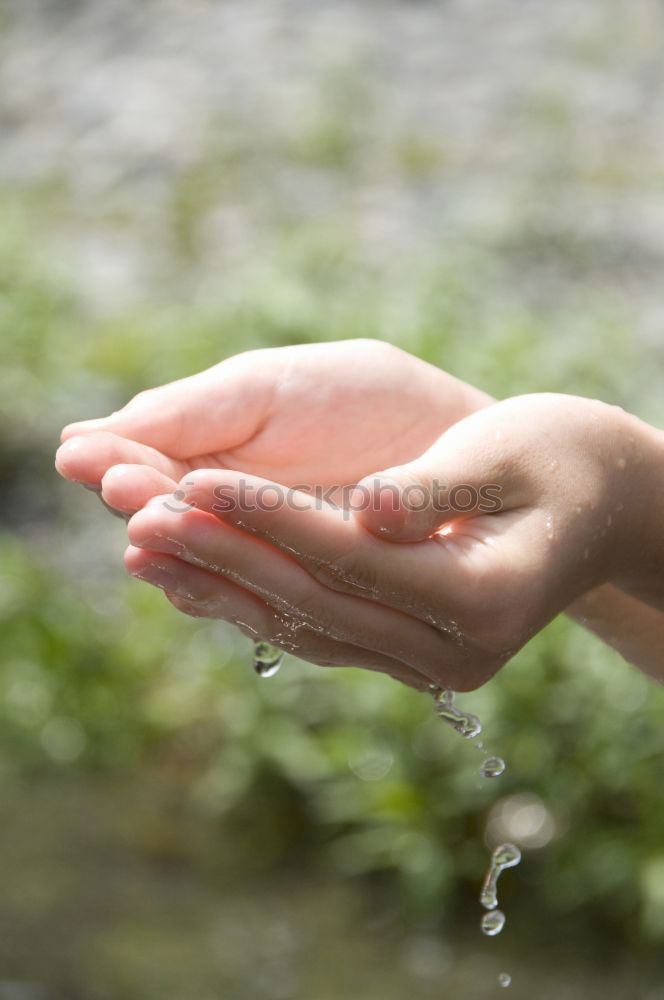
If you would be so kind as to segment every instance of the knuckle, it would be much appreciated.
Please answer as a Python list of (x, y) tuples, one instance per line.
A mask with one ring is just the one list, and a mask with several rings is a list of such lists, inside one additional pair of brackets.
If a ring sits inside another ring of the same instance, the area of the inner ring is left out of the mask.
[(358, 560), (356, 553), (352, 551), (345, 553), (338, 553), (332, 560), (318, 561), (312, 568), (312, 572), (316, 580), (327, 588), (340, 593), (351, 594), (378, 595), (378, 575), (375, 567), (365, 560)]
[(177, 610), (191, 617), (199, 618), (208, 617), (219, 617), (218, 614), (213, 614), (208, 606), (203, 603), (199, 603), (174, 595), (167, 595), (169, 601)]
[(287, 605), (278, 608), (276, 613), (279, 623), (277, 633), (301, 644), (307, 640), (316, 644), (329, 641), (331, 637), (339, 635), (340, 630), (338, 618), (331, 607), (329, 600), (325, 600), (324, 595), (318, 588), (310, 588), (306, 591), (291, 597)]
[(320, 560), (310, 562), (309, 570), (313, 578), (321, 585), (329, 589), (338, 590), (342, 592), (350, 592), (351, 586), (340, 579), (338, 569), (335, 564)]
[(154, 394), (154, 389), (150, 388), (139, 391), (133, 396), (126, 405), (126, 408), (138, 409), (149, 403)]
[(369, 337), (358, 338), (358, 343), (363, 347), (365, 352), (370, 351), (377, 359), (381, 359), (395, 357), (404, 353), (394, 345), (378, 339)]
[(280, 619), (285, 626), (291, 629), (299, 624), (310, 623), (317, 625), (322, 625), (321, 617), (321, 600), (313, 587), (302, 591), (291, 599), (281, 614)]

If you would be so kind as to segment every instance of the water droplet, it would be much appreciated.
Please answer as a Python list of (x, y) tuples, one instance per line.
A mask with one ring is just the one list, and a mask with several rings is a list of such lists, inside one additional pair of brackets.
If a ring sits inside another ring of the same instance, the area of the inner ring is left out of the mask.
[(466, 739), (473, 739), (481, 733), (482, 729), (481, 723), (478, 717), (470, 713), (465, 713), (454, 705), (454, 692), (445, 689), (438, 697), (436, 710), (438, 715)]
[(554, 524), (552, 515), (547, 515), (546, 520), (546, 534), (549, 541), (553, 540), (555, 535)]
[(511, 985), (512, 979), (511, 981), (511, 976), (507, 973), (501, 973), (498, 977), (498, 982), (501, 988), (507, 988)]
[(265, 679), (274, 676), (278, 671), (281, 665), (284, 655), (283, 651), (267, 642), (260, 640), (254, 643), (253, 663), (256, 673)]
[(505, 915), (501, 910), (495, 909), (484, 914), (481, 920), (481, 928), (483, 933), (488, 936), (497, 936), (502, 930), (506, 921)]
[(612, 516), (610, 512), (607, 516), (607, 520), (606, 521), (607, 527), (610, 527), (612, 524)]
[(521, 862), (521, 853), (518, 847), (510, 843), (505, 843), (496, 848), (493, 853), (493, 859), (502, 869), (516, 866)]
[(575, 506), (575, 511), (577, 515), (580, 515), (581, 514), (583, 509), (582, 506), (578, 505)]
[(617, 461), (616, 464), (618, 468), (622, 470), (626, 468), (626, 460), (624, 457), (620, 457)]
[(587, 546), (584, 550), (583, 556), (584, 560), (588, 559), (590, 554), (590, 550)]
[(484, 777), (489, 778), (497, 777), (503, 774), (506, 768), (505, 762), (501, 757), (491, 756), (484, 761), (480, 768), (480, 772)]
[(490, 867), (485, 878), (480, 896), (480, 902), (486, 909), (493, 910), (498, 906), (497, 890), (497, 884), (500, 874), (506, 869), (518, 865), (521, 859), (521, 852), (514, 844), (506, 843), (497, 847), (492, 854)]

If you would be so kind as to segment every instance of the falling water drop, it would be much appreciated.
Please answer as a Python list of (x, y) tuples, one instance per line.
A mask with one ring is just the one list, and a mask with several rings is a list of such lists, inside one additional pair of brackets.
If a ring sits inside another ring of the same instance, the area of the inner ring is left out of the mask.
[(503, 774), (506, 768), (505, 761), (500, 757), (492, 756), (484, 760), (480, 768), (480, 772), (484, 777), (489, 778), (497, 777)]
[(506, 921), (505, 915), (501, 910), (495, 909), (484, 914), (481, 921), (481, 928), (483, 933), (488, 936), (497, 936), (502, 930)]
[(511, 981), (511, 976), (507, 973), (501, 973), (498, 977), (498, 981), (499, 985), (503, 988), (507, 988), (511, 985), (512, 979)]
[(284, 655), (283, 651), (263, 640), (259, 640), (254, 643), (253, 664), (257, 674), (264, 678), (268, 678), (274, 676), (278, 671), (281, 665)]
[(480, 902), (487, 910), (493, 910), (498, 906), (497, 889), (497, 884), (500, 874), (506, 869), (518, 865), (521, 859), (521, 852), (514, 844), (506, 843), (497, 847), (492, 854), (491, 863), (484, 882), (480, 897)]
[(450, 725), (466, 739), (474, 739), (481, 733), (482, 729), (481, 723), (478, 717), (470, 713), (465, 713), (454, 705), (454, 692), (445, 689), (438, 697), (436, 710), (439, 716)]

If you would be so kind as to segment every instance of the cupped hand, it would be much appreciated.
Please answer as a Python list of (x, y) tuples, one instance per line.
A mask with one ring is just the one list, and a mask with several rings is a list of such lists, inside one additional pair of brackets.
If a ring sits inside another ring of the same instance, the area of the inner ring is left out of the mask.
[(352, 485), (374, 469), (411, 460), (431, 445), (445, 428), (491, 400), (488, 396), (436, 368), (386, 343), (368, 339), (250, 351), (230, 358), (201, 373), (139, 394), (119, 411), (103, 418), (71, 424), (64, 429), (55, 464), (62, 475), (100, 491), (104, 500), (119, 511), (134, 512), (151, 496), (165, 491), (190, 470), (200, 468), (236, 469), (289, 485), (331, 487)]
[[(651, 464), (643, 459), (650, 445), (642, 424), (615, 407), (575, 397), (536, 395), (507, 400), (460, 421), (413, 463), (389, 471), (378, 484), (372, 476), (353, 513), (315, 500), (302, 491), (286, 495), (278, 484), (214, 468), (188, 473), (181, 486), (183, 502), (157, 500), (131, 518), (126, 563), (130, 572), (166, 590), (173, 604), (188, 614), (227, 618), (249, 634), (266, 639), (316, 663), (366, 666), (385, 671), (418, 688), (431, 684), (469, 691), (487, 680), (535, 633), (581, 594), (606, 581), (625, 582), (635, 546), (640, 545), (638, 498)], [(403, 501), (407, 486), (413, 486), (408, 503), (391, 503), (395, 484)]]

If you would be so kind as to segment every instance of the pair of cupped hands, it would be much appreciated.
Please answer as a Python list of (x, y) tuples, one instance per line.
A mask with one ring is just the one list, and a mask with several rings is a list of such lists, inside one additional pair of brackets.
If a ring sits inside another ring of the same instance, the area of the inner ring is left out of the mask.
[(117, 413), (65, 427), (55, 462), (62, 476), (97, 490), (107, 506), (128, 517), (127, 571), (162, 590), (174, 607), (189, 615), (225, 619), (253, 638), (261, 638), (320, 665), (352, 665), (382, 671), (422, 691), (433, 685), (463, 691), (483, 684), (556, 614), (573, 605), (592, 627), (592, 606), (641, 609), (649, 621), (659, 601), (657, 565), (635, 568), (635, 554), (651, 549), (635, 486), (652, 474), (657, 432), (619, 409), (594, 400), (551, 394), (524, 395), (501, 402), (382, 341), (355, 340), (252, 351), (234, 356), (201, 373), (139, 394)]

